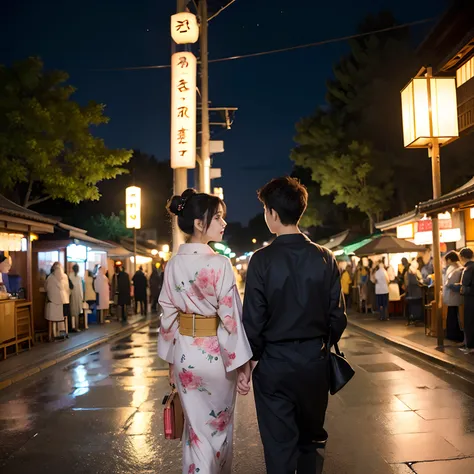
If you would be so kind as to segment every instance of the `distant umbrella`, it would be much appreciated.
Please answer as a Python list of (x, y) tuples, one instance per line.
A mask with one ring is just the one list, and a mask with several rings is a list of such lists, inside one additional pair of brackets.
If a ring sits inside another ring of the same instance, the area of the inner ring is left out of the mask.
[(406, 240), (397, 238), (389, 235), (380, 235), (372, 240), (372, 241), (361, 247), (354, 252), (356, 256), (367, 256), (381, 254), (390, 253), (423, 252), (427, 249), (426, 248), (415, 244)]

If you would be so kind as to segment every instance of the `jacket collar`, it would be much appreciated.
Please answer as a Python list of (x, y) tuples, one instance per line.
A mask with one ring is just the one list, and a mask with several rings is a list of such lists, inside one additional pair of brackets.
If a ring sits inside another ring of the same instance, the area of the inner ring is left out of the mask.
[(200, 243), (185, 243), (180, 246), (177, 255), (186, 255), (205, 254), (212, 255), (216, 253), (213, 250), (209, 245)]
[(305, 234), (299, 233), (295, 233), (297, 234), (287, 234), (276, 237), (273, 243), (274, 244), (282, 244), (297, 243), (310, 242), (310, 240)]

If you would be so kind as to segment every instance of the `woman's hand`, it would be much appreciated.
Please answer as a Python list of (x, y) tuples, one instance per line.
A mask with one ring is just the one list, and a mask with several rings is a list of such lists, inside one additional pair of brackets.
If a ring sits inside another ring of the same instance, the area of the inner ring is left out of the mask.
[(250, 364), (248, 361), (246, 364), (238, 368), (237, 390), (239, 394), (244, 396), (248, 394), (250, 390), (250, 381), (251, 369)]
[(174, 389), (175, 385), (175, 381), (174, 368), (174, 364), (169, 363), (169, 382), (170, 384)]

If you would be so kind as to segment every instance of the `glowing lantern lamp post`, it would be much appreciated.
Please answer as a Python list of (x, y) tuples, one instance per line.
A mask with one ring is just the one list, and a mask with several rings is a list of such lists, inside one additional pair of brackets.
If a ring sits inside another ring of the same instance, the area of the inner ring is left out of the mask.
[(137, 240), (136, 231), (141, 228), (141, 188), (134, 186), (126, 188), (126, 228), (133, 229), (134, 247), (134, 272), (136, 272), (137, 266)]
[[(171, 60), (171, 165), (173, 169), (174, 187), (174, 195), (180, 195), (187, 187), (187, 170), (195, 168), (196, 158), (196, 101), (197, 59), (191, 51), (184, 51), (186, 45), (194, 43), (199, 39), (199, 26), (195, 15), (186, 10), (187, 0), (177, 0), (177, 13), (171, 16), (170, 32), (173, 40), (173, 52)], [(177, 224), (177, 218), (173, 217), (172, 223), (173, 245), (173, 253), (177, 252), (179, 245), (184, 242), (184, 237)]]
[[(419, 73), (401, 92), (404, 144), (405, 148), (427, 148), (432, 164), (433, 200), (441, 197), (440, 146), (447, 144), (459, 137), (458, 125), (456, 89), (455, 78), (447, 77), (432, 77), (432, 68), (421, 68)], [(436, 330), (438, 346), (444, 346), (444, 333), (442, 315), (442, 296), (441, 292), (442, 284), (439, 223), (437, 213), (432, 218), (433, 248), (435, 279), (435, 318), (432, 317), (431, 331), (434, 332), (433, 320), (436, 319)]]

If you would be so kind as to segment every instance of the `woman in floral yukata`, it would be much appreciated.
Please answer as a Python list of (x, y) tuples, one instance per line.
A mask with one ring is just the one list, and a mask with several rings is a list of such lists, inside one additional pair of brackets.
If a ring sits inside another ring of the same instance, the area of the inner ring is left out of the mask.
[[(170, 383), (177, 386), (185, 416), (185, 426), (182, 440), (183, 446), (183, 474), (204, 474), (231, 473), (233, 441), (233, 420), (238, 374), (246, 370), (252, 353), (241, 322), (241, 303), (230, 260), (226, 257), (215, 253), (207, 242), (221, 242), (226, 225), (224, 218), (226, 210), (224, 202), (220, 198), (188, 189), (180, 196), (174, 196), (168, 204), (169, 212), (178, 216), (178, 224), (181, 230), (190, 236), (189, 243), (182, 244), (177, 253), (168, 263), (165, 270), (163, 287), (159, 299), (163, 312), (158, 340), (158, 356), (170, 363)], [(208, 336), (204, 328), (199, 336), (199, 323), (204, 319), (208, 326), (214, 324), (214, 336)], [(192, 325), (192, 333), (188, 333), (190, 321)]]

